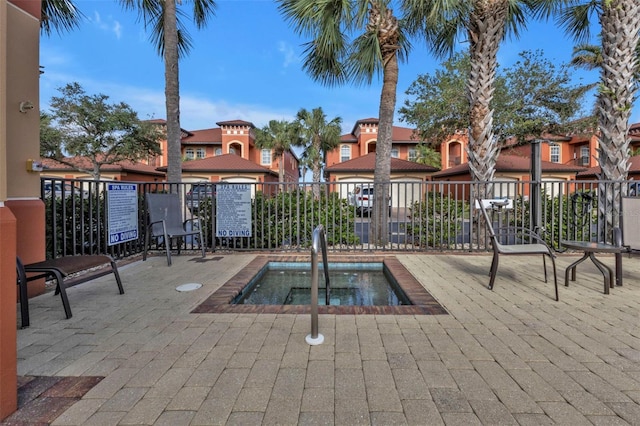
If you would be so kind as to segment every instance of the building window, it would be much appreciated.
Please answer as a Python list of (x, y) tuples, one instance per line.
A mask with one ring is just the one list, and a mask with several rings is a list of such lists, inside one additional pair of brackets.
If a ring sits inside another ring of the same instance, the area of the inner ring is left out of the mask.
[(590, 162), (589, 147), (587, 146), (582, 146), (580, 150), (581, 159), (581, 163), (579, 163), (583, 166), (589, 166)]
[(559, 163), (560, 161), (560, 147), (558, 144), (552, 143), (550, 146), (550, 161), (554, 163)]
[(195, 153), (193, 148), (187, 148), (185, 151), (185, 156), (187, 160), (191, 160), (195, 159)]
[(392, 148), (391, 151), (391, 158), (399, 158), (399, 150), (396, 148)]
[(217, 147), (219, 148), (215, 148), (214, 154), (217, 156), (222, 155), (222, 148)]
[(340, 153), (340, 157), (341, 155), (340, 161), (343, 162), (347, 161), (351, 159), (351, 150), (349, 145), (342, 145), (341, 148)]
[(196, 152), (196, 157), (199, 159), (205, 158), (206, 156), (206, 152), (205, 148), (198, 148)]
[(408, 160), (411, 161), (415, 162), (416, 161), (418, 156), (417, 151), (416, 149), (409, 149), (408, 152)]
[(229, 147), (229, 153), (232, 154), (236, 154), (236, 152), (235, 148), (231, 147)]
[(271, 150), (269, 149), (262, 149), (261, 154), (261, 164), (264, 165), (271, 165), (272, 161), (271, 154)]

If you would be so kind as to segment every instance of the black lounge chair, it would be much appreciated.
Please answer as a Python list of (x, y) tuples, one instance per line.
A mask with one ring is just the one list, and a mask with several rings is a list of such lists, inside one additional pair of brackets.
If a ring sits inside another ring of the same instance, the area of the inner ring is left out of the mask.
[[(67, 256), (24, 265), (20, 258), (16, 258), (17, 273), (21, 311), (21, 324), (23, 328), (30, 325), (28, 305), (28, 299), (27, 282), (43, 278), (56, 280), (55, 295), (60, 294), (67, 319), (71, 318), (72, 314), (66, 291), (64, 278), (75, 273), (105, 266), (95, 273), (88, 273), (79, 277), (77, 283), (87, 281), (110, 273), (114, 274), (120, 294), (125, 294), (116, 263), (109, 255), (79, 255), (75, 256)], [(36, 273), (27, 278), (28, 273)]]

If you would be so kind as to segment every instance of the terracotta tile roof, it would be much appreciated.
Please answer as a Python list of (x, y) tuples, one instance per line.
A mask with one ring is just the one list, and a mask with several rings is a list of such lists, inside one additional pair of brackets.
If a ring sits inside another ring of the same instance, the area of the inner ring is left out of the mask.
[(182, 144), (203, 143), (221, 143), (222, 139), (222, 132), (220, 128), (212, 128), (208, 129), (196, 130), (190, 132), (190, 135), (182, 138)]
[[(183, 162), (182, 167), (182, 171), (203, 172), (233, 172), (256, 173), (277, 175), (276, 173), (267, 168), (245, 159), (235, 154), (226, 154), (217, 156)], [(166, 171), (167, 167), (162, 167), (157, 170)]]
[[(392, 141), (395, 143), (409, 142), (410, 143), (417, 143), (419, 140), (417, 133), (414, 132), (414, 129), (397, 126), (392, 126)], [(370, 118), (366, 119), (361, 119), (356, 122), (351, 133), (345, 134), (341, 136), (341, 141), (346, 142), (357, 142), (355, 134), (360, 124), (378, 124), (379, 120), (376, 118)]]
[[(369, 153), (369, 154), (355, 158), (351, 160), (335, 164), (326, 168), (327, 173), (336, 172), (351, 172), (364, 171), (373, 172), (375, 169), (375, 153)], [(401, 171), (431, 173), (437, 171), (438, 169), (431, 166), (396, 158), (391, 158), (391, 172), (397, 172)]]
[[(166, 126), (167, 123), (165, 119), (152, 119), (148, 120), (143, 120), (149, 123), (155, 124), (163, 126)], [(190, 131), (180, 128), (181, 134), (181, 138), (183, 138), (191, 134)]]
[[(529, 158), (513, 155), (505, 155), (503, 154), (498, 157), (495, 168), (496, 172), (531, 172), (531, 163)], [(541, 168), (543, 173), (556, 172), (579, 172), (586, 169), (583, 167), (556, 163), (545, 161), (541, 161)], [(438, 178), (448, 176), (463, 175), (469, 173), (469, 163), (465, 163), (433, 174), (433, 178)]]
[(352, 134), (345, 134), (340, 137), (342, 143), (343, 142), (348, 142), (357, 143), (357, 138)]
[(418, 133), (414, 131), (414, 129), (407, 128), (405, 127), (393, 126), (392, 131), (392, 141), (395, 143), (407, 142), (415, 144), (420, 141)]
[[(577, 177), (581, 178), (588, 177), (595, 177), (601, 174), (601, 167), (596, 165), (595, 167), (591, 167), (582, 171), (577, 174)], [(640, 155), (630, 157), (630, 165), (629, 174), (640, 174)]]
[(252, 128), (255, 128), (254, 124), (250, 122), (242, 120), (230, 120), (228, 121), (223, 121), (217, 122), (215, 123), (219, 126), (248, 126)]
[(355, 134), (358, 129), (360, 124), (378, 124), (379, 122), (380, 121), (376, 118), (368, 118), (366, 119), (361, 119), (356, 121), (354, 125), (350, 134), (351, 136), (355, 135)]
[[(157, 170), (155, 166), (150, 166), (145, 164), (126, 161), (125, 161), (114, 164), (103, 164), (100, 168), (100, 172), (115, 171), (134, 172), (142, 174), (147, 174), (157, 176), (163, 176), (166, 174)], [(49, 159), (44, 159), (42, 160), (45, 170), (58, 171), (66, 171), (75, 170), (70, 167), (55, 160)], [(67, 157), (65, 160), (69, 162), (85, 169), (92, 167), (88, 158), (84, 157)]]

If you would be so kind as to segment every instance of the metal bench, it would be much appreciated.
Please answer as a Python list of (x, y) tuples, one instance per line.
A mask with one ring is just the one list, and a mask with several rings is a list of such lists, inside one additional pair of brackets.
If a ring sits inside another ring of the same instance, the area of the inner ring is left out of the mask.
[[(67, 319), (71, 318), (72, 314), (67, 295), (64, 278), (70, 275), (100, 267), (105, 266), (94, 273), (87, 273), (78, 277), (77, 283), (84, 282), (110, 273), (114, 274), (120, 294), (125, 294), (115, 261), (109, 255), (80, 255), (76, 256), (67, 256), (24, 265), (20, 259), (16, 257), (22, 327), (28, 327), (30, 323), (28, 305), (27, 282), (43, 278), (56, 280), (55, 295), (60, 294)], [(27, 276), (28, 273), (35, 273), (35, 275)]]

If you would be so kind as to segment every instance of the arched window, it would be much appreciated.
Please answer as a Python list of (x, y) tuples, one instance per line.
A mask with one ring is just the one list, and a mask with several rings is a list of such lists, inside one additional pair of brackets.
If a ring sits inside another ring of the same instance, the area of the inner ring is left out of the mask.
[(376, 152), (376, 142), (375, 140), (367, 143), (367, 153), (372, 153)]
[(216, 148), (215, 149), (214, 153), (216, 156), (221, 155), (222, 155), (222, 148), (218, 148), (220, 147)]
[(462, 144), (458, 141), (451, 141), (448, 146), (448, 167), (453, 167), (462, 164)]

